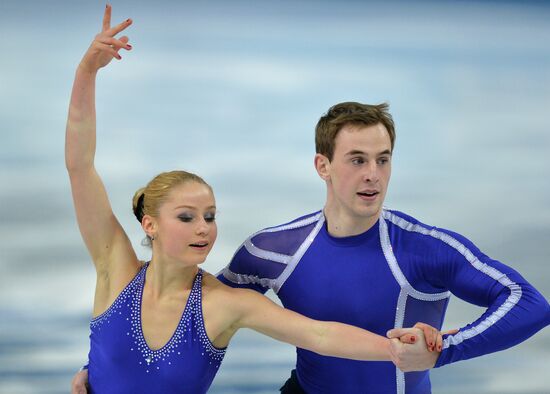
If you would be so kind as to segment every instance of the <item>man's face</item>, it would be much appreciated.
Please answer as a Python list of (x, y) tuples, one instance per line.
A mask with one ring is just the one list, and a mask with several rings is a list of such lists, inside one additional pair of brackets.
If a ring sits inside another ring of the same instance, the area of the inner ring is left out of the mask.
[(367, 220), (368, 226), (373, 225), (379, 217), (385, 197), (391, 174), (391, 142), (387, 129), (381, 124), (370, 126), (347, 125), (342, 128), (335, 139), (335, 147), (332, 160), (327, 165), (327, 185), (329, 189), (327, 207), (342, 220), (353, 222)]

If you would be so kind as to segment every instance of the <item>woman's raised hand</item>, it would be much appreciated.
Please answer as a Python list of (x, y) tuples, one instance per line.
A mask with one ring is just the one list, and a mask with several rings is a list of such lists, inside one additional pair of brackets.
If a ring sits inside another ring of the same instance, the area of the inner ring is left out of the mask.
[(133, 23), (132, 20), (128, 19), (111, 28), (111, 13), (112, 9), (110, 5), (106, 5), (103, 21), (102, 31), (96, 35), (92, 43), (80, 63), (79, 67), (86, 72), (95, 73), (101, 68), (105, 66), (114, 58), (122, 59), (118, 52), (122, 49), (128, 50), (132, 49), (127, 36), (123, 36), (118, 39), (114, 37)]

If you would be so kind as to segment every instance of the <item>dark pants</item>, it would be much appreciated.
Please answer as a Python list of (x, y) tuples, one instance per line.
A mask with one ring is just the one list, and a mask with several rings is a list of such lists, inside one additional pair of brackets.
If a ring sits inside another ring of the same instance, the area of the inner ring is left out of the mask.
[(296, 370), (292, 370), (291, 375), (291, 376), (280, 389), (281, 394), (306, 394), (306, 393), (301, 387), (298, 381), (296, 374)]

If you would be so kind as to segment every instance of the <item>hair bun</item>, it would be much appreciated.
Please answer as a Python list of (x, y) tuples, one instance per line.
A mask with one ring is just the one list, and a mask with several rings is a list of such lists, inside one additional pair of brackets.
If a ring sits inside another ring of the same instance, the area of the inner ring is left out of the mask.
[(135, 194), (133, 200), (133, 211), (135, 216), (140, 223), (141, 223), (144, 214), (143, 212), (143, 208), (145, 192), (145, 188), (140, 188)]

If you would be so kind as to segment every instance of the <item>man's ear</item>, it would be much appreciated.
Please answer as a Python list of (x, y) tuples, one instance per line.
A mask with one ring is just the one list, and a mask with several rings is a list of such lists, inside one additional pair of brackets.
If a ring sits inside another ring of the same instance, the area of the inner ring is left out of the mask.
[(321, 154), (317, 153), (314, 158), (314, 165), (318, 174), (320, 178), (326, 181), (330, 181), (330, 166), (331, 164), (329, 159), (325, 156)]

